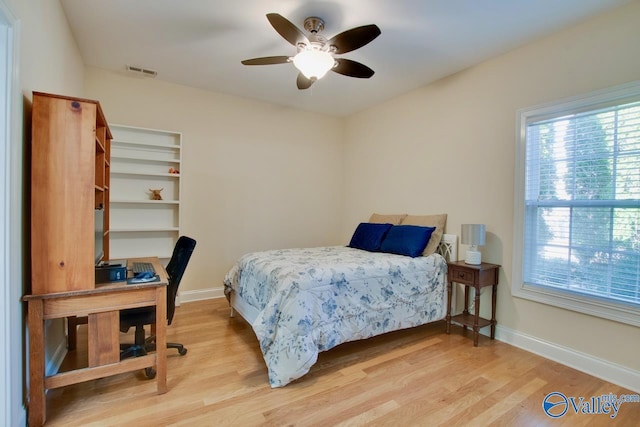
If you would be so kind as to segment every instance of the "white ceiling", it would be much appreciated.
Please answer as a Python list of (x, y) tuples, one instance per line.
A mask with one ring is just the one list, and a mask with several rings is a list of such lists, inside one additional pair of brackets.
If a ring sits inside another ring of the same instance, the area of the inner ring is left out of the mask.
[[(294, 108), (340, 116), (351, 114), (424, 85), (602, 12), (634, 0), (343, 0), (323, 1), (301, 0), (60, 0), (86, 65), (125, 73), (126, 64), (158, 71), (157, 79), (203, 89), (255, 99)], [(296, 50), (272, 28), (264, 15), (272, 12), (281, 14), (302, 30), (305, 17), (318, 16), (325, 20), (324, 35), (329, 38), (345, 30), (362, 25), (377, 24), (383, 34), (367, 45), (343, 57), (363, 63), (376, 71), (371, 79), (351, 78), (331, 72), (307, 90), (299, 91), (296, 86), (297, 71), (292, 64), (244, 66), (240, 60), (264, 56), (294, 55)]]

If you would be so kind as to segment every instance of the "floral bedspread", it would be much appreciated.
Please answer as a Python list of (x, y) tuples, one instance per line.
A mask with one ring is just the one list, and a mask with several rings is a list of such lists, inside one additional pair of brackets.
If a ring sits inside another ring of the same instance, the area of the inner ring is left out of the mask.
[(236, 292), (244, 301), (257, 309), (259, 313), (252, 326), (257, 337), (268, 369), (271, 387), (280, 387), (306, 374), (317, 361), (318, 353), (332, 348), (342, 343), (365, 338), (442, 319), (446, 314), (446, 262), (439, 254), (414, 258), (398, 255), (370, 252), (341, 246), (298, 249), (287, 249), (250, 253), (241, 257), (224, 279), (225, 293)]

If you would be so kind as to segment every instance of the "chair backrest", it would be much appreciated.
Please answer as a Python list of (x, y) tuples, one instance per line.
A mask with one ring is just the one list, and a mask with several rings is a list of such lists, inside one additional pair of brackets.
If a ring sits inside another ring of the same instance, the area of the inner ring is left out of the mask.
[(180, 236), (176, 244), (171, 258), (166, 268), (168, 276), (167, 299), (167, 318), (168, 324), (171, 324), (175, 310), (175, 301), (179, 285), (185, 270), (196, 245), (196, 241), (186, 236)]

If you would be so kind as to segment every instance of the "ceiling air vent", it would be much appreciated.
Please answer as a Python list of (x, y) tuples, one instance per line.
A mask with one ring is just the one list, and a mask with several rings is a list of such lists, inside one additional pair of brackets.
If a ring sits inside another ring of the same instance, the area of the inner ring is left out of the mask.
[(144, 76), (151, 77), (156, 77), (157, 75), (157, 71), (149, 69), (138, 67), (127, 65), (126, 67), (129, 72)]

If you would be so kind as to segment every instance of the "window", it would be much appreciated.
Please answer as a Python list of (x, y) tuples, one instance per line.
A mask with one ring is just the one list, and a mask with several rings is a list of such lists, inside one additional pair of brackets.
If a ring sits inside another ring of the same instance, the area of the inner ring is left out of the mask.
[(517, 296), (640, 326), (640, 81), (582, 97), (518, 111), (518, 143), (516, 167), (516, 190), (513, 294)]

